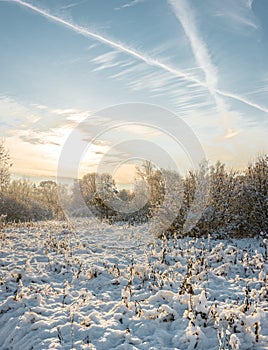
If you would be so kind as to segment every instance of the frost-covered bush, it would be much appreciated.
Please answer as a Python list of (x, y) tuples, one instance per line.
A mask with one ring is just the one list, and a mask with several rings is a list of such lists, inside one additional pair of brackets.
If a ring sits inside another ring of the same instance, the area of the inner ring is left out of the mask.
[(0, 191), (2, 191), (5, 186), (7, 186), (10, 180), (10, 168), (12, 164), (10, 161), (10, 158), (9, 153), (6, 148), (3, 140), (0, 140)]
[[(191, 171), (183, 178), (176, 172), (163, 169), (156, 169), (150, 161), (145, 161), (143, 165), (137, 169), (137, 179), (134, 194), (126, 191), (120, 193), (115, 187), (115, 182), (109, 174), (101, 174), (91, 173), (86, 175), (74, 185), (72, 199), (77, 213), (81, 213), (76, 195), (77, 191), (81, 191), (82, 197), (92, 213), (101, 219), (108, 219), (109, 222), (126, 221), (132, 224), (151, 220), (156, 236), (167, 235), (172, 236), (176, 235), (205, 236), (212, 234), (221, 237), (241, 237), (258, 235), (261, 231), (264, 235), (268, 235), (268, 156), (258, 157), (256, 162), (248, 166), (244, 172), (228, 171), (223, 163), (218, 162), (210, 167), (204, 161), (196, 171)], [(117, 211), (109, 202), (121, 204), (132, 199), (138, 209), (131, 212)], [(195, 219), (196, 215), (201, 218), (196, 224)]]
[(6, 196), (3, 196), (1, 200), (1, 212), (5, 213), (6, 221), (11, 222), (27, 221), (31, 221), (51, 219), (53, 217), (53, 213), (39, 203), (31, 200), (26, 201), (19, 198), (18, 199)]
[[(215, 165), (211, 166), (208, 172), (209, 193), (206, 199), (206, 206), (198, 223), (192, 229), (189, 234), (198, 236), (202, 235), (215, 234), (219, 236), (232, 236), (240, 237), (257, 235), (261, 233), (268, 235), (268, 155), (258, 158), (256, 162), (248, 166), (247, 170), (240, 173), (232, 171), (227, 171), (224, 165), (219, 162)], [(182, 205), (178, 212), (178, 216), (169, 229), (168, 233), (181, 233), (194, 200), (195, 196), (196, 185), (199, 178), (199, 172), (190, 172), (183, 181), (184, 191)]]
[(21, 221), (42, 220), (56, 218), (62, 218), (63, 216), (62, 210), (58, 198), (57, 187), (56, 183), (49, 181), (42, 182), (38, 185), (25, 180), (13, 180), (0, 192), (0, 214), (6, 215), (6, 221)]
[[(60, 189), (66, 205), (72, 214), (76, 216), (88, 216), (88, 208), (97, 218), (110, 222), (123, 221), (132, 224), (151, 221), (155, 230), (156, 236), (164, 234), (168, 236), (181, 236), (186, 234), (192, 236), (206, 236), (212, 234), (221, 237), (242, 237), (259, 235), (261, 231), (264, 236), (268, 234), (268, 155), (260, 157), (243, 172), (228, 171), (223, 163), (218, 162), (210, 167), (205, 163), (201, 164), (199, 170), (191, 171), (184, 177), (173, 171), (155, 168), (150, 161), (145, 161), (143, 165), (137, 169), (137, 176), (133, 192), (117, 189), (114, 180), (110, 174), (104, 174), (90, 173), (75, 181), (70, 194), (64, 186), (60, 187), (53, 181), (43, 181), (39, 184), (34, 184), (24, 180), (9, 181), (9, 171), (10, 163), (8, 153), (0, 142), (0, 214), (7, 215), (7, 220), (35, 220), (51, 218), (64, 218), (64, 212), (58, 197), (58, 190)], [(128, 207), (129, 203), (133, 206), (131, 210), (123, 210)], [(195, 219), (196, 215), (201, 218), (197, 223)], [(209, 191), (204, 190), (208, 184)]]

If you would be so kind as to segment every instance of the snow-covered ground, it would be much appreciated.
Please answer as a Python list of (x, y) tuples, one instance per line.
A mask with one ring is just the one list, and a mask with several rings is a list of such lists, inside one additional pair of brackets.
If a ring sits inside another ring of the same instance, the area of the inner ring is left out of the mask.
[(167, 242), (153, 239), (145, 225), (139, 227), (113, 226), (80, 221), (79, 229), (71, 230), (62, 222), (54, 222), (5, 228), (0, 235), (0, 349), (174, 349), (268, 349), (268, 302), (267, 279), (268, 263), (265, 241), (250, 239), (223, 241), (208, 239), (186, 239)]

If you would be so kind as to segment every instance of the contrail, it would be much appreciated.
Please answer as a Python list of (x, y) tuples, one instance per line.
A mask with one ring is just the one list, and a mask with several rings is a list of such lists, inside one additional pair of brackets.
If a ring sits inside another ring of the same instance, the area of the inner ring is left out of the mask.
[[(215, 96), (217, 94), (224, 97), (228, 97), (243, 103), (267, 113), (268, 111), (267, 109), (238, 95), (223, 91), (217, 88), (217, 82), (218, 79), (217, 74), (217, 70), (212, 62), (206, 45), (203, 41), (198, 32), (195, 23), (194, 14), (192, 13), (190, 8), (186, 0), (168, 0), (176, 16), (180, 21), (185, 32), (190, 42), (194, 56), (196, 61), (203, 70), (206, 78), (206, 83), (207, 87), (211, 94), (215, 99), (216, 104), (219, 110), (226, 113), (226, 107), (224, 106), (224, 102)], [(253, 0), (248, 0), (249, 2), (253, 2)]]
[[(101, 35), (95, 33), (89, 30), (50, 13), (31, 4), (21, 0), (4, 0), (6, 1), (16, 3), (33, 11), (43, 16), (72, 30), (79, 34), (84, 36), (88, 38), (94, 39), (107, 45), (115, 49), (128, 54), (133, 57), (144, 62), (149, 65), (160, 68), (184, 80), (205, 88), (209, 90), (210, 88), (207, 84), (192, 76), (183, 72), (173, 68), (165, 64), (158, 61), (122, 44), (109, 39)], [(257, 109), (266, 113), (268, 113), (268, 109), (265, 108), (253, 102), (247, 100), (242, 97), (226, 92), (217, 89), (216, 91), (219, 95), (232, 98), (232, 99), (237, 100)]]
[(263, 112), (268, 113), (268, 109), (259, 105), (240, 96), (235, 94), (224, 91), (218, 89), (214, 90), (220, 95), (226, 97), (236, 100), (240, 102), (248, 105), (253, 108), (257, 109)]
[(133, 49), (129, 48), (122, 44), (108, 39), (100, 35), (78, 25), (74, 24), (59, 17), (51, 14), (48, 12), (24, 1), (18, 0), (5, 0), (9, 2), (13, 2), (30, 9), (35, 12), (53, 21), (61, 24), (77, 33), (89, 38), (94, 39), (107, 45), (120, 51), (128, 54), (152, 66), (158, 67), (173, 74), (180, 78), (196, 84), (205, 88), (207, 88), (205, 83), (194, 77), (190, 75), (172, 68), (167, 65), (145, 55), (140, 53)]
[(217, 80), (218, 80), (216, 67), (212, 63), (208, 49), (205, 43), (198, 32), (195, 22), (195, 15), (191, 8), (188, 4), (187, 0), (168, 0), (168, 4), (169, 3), (175, 15), (179, 21), (182, 26), (187, 37), (190, 43), (195, 60), (200, 67), (204, 71), (206, 83), (212, 95), (214, 95), (217, 87)]
[(168, 4), (169, 3), (175, 15), (179, 21), (189, 41), (192, 51), (194, 57), (197, 64), (203, 71), (205, 76), (205, 80), (208, 90), (215, 102), (216, 107), (219, 114), (226, 129), (228, 129), (230, 122), (229, 120), (230, 116), (229, 110), (224, 101), (223, 97), (218, 94), (216, 90), (218, 89), (218, 74), (217, 67), (213, 63), (211, 59), (210, 53), (207, 46), (199, 32), (196, 23), (196, 17), (194, 12), (187, 0), (168, 0)]

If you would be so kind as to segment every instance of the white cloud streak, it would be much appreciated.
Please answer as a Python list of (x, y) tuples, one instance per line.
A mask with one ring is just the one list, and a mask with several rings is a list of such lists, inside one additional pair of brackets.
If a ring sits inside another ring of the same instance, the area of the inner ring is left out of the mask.
[(193, 54), (196, 62), (199, 67), (203, 70), (205, 77), (205, 81), (208, 89), (215, 102), (218, 111), (223, 117), (224, 122), (226, 123), (227, 108), (221, 96), (219, 96), (218, 83), (218, 75), (217, 68), (213, 64), (206, 43), (204, 42), (197, 29), (195, 15), (192, 9), (188, 4), (187, 0), (170, 0), (168, 1), (171, 6), (175, 15), (179, 20), (190, 43)]
[(130, 1), (131, 2), (125, 4), (118, 8), (115, 9), (118, 10), (125, 8), (132, 7), (140, 3), (144, 2), (144, 0), (134, 0)]
[(234, 137), (241, 133), (241, 130), (235, 130), (231, 128), (230, 127), (227, 131), (227, 133), (222, 137), (225, 139), (229, 139)]
[(217, 89), (216, 92), (221, 95), (235, 100), (240, 102), (246, 104), (251, 107), (259, 110), (265, 113), (268, 113), (268, 109), (259, 105), (259, 104), (253, 102), (248, 100), (247, 99), (235, 94), (227, 92)]
[(214, 0), (213, 7), (217, 9), (211, 12), (213, 13), (215, 11), (214, 15), (222, 18), (224, 21), (223, 25), (228, 25), (228, 30), (234, 30), (237, 34), (238, 30), (242, 35), (244, 35), (249, 32), (245, 29), (253, 29), (257, 30), (259, 27), (258, 21), (253, 12), (252, 9), (253, 0), (239, 0), (235, 1), (231, 0), (226, 0), (221, 2), (220, 1), (216, 2)]
[(196, 62), (204, 72), (207, 86), (213, 95), (217, 86), (217, 70), (211, 61), (209, 53), (207, 47), (205, 43), (200, 36), (198, 32), (197, 28), (195, 24), (195, 17), (193, 12), (191, 8), (188, 4), (186, 0), (169, 0), (169, 4), (170, 4), (172, 8), (174, 13), (179, 20), (190, 43)]
[(64, 115), (64, 116), (69, 115), (77, 114), (81, 112), (81, 110), (77, 109), (53, 109), (55, 110), (51, 110), (51, 113), (61, 116)]
[(230, 11), (229, 13), (227, 12), (226, 11), (225, 18), (226, 16), (230, 24), (231, 21), (236, 24), (242, 25), (243, 27), (246, 26), (256, 29), (258, 29), (258, 25), (252, 20), (251, 19), (246, 17), (242, 15), (239, 15), (235, 13)]
[[(206, 82), (203, 82), (191, 75), (183, 72), (172, 67), (146, 55), (126, 46), (123, 44), (109, 39), (99, 34), (93, 32), (84, 27), (80, 26), (48, 12), (48, 11), (35, 6), (30, 3), (20, 0), (6, 0), (6, 1), (18, 4), (35, 12), (50, 20), (62, 25), (67, 28), (75, 32), (88, 38), (96, 40), (113, 48), (119, 51), (127, 54), (147, 64), (164, 70), (175, 76), (188, 82), (193, 83), (201, 87), (204, 87), (210, 90), (214, 83), (211, 78), (210, 74), (213, 70), (213, 67), (203, 67), (206, 71)], [(244, 98), (215, 88), (215, 92), (219, 95), (223, 96), (227, 96), (234, 99), (249, 105), (262, 111), (268, 113), (268, 109), (265, 108), (253, 102), (249, 101)], [(199, 59), (207, 58), (204, 52), (200, 55)], [(201, 43), (197, 42), (199, 44)]]
[(74, 3), (71, 3), (67, 5), (61, 7), (60, 10), (64, 10), (72, 8), (84, 3), (85, 3), (85, 0), (77, 2)]
[(263, 112), (268, 113), (268, 109), (263, 107), (258, 104), (248, 100), (245, 98), (238, 95), (220, 90), (217, 85), (218, 78), (218, 74), (217, 69), (212, 63), (208, 49), (205, 43), (200, 36), (196, 27), (194, 14), (191, 8), (188, 4), (187, 0), (168, 0), (168, 1), (172, 8), (174, 13), (179, 20), (189, 40), (192, 50), (194, 56), (197, 63), (203, 71), (204, 73), (207, 87), (211, 94), (214, 98), (217, 106), (218, 111), (224, 115), (224, 119), (226, 118), (227, 108), (223, 100), (220, 96), (227, 97), (248, 105), (249, 106), (257, 109)]
[(107, 45), (120, 51), (130, 55), (135, 58), (144, 62), (149, 65), (157, 67), (165, 70), (175, 75), (180, 78), (184, 79), (190, 82), (193, 82), (201, 86), (206, 87), (204, 83), (192, 76), (181, 71), (175, 69), (153, 58), (147, 56), (141, 53), (118, 42), (116, 42), (96, 33), (76, 24), (70, 22), (60, 17), (51, 14), (47, 11), (37, 7), (29, 3), (19, 0), (8, 0), (6, 1), (16, 3), (33, 11), (47, 18), (68, 28), (79, 34), (84, 36), (88, 38), (94, 39)]

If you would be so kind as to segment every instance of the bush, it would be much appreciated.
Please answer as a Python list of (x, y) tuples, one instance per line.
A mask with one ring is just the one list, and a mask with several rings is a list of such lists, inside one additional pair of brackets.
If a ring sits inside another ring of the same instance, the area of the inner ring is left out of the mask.
[(51, 211), (43, 207), (38, 203), (30, 200), (26, 202), (20, 199), (15, 199), (11, 197), (5, 196), (7, 195), (2, 195), (1, 202), (1, 214), (6, 216), (6, 221), (9, 222), (33, 221), (40, 220), (52, 219), (53, 216)]

